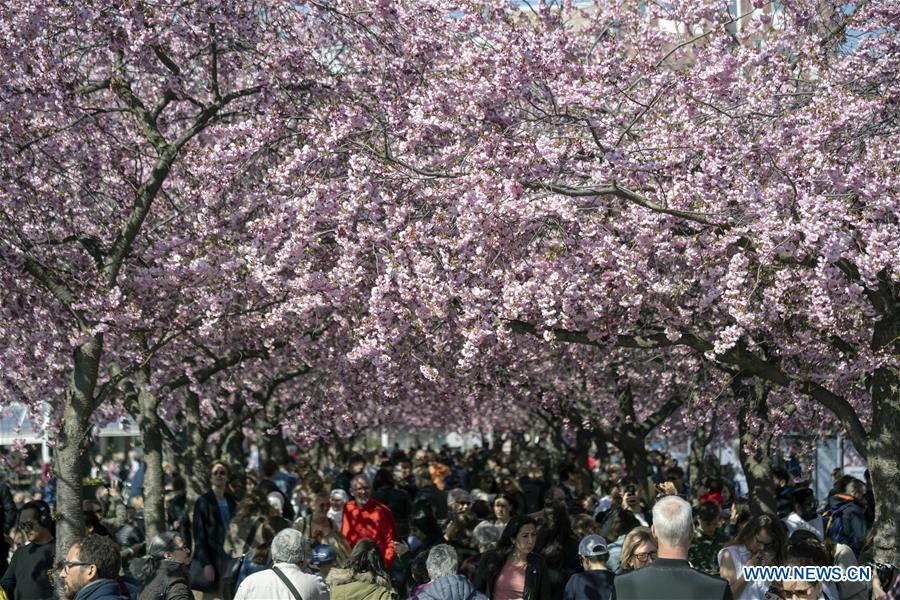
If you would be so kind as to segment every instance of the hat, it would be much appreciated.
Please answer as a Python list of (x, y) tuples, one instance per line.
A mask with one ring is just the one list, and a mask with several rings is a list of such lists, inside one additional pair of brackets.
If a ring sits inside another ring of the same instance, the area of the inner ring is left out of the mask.
[(582, 539), (579, 545), (579, 555), (583, 557), (593, 558), (608, 555), (609, 553), (606, 540), (598, 534), (589, 534)]
[(336, 550), (332, 546), (325, 544), (321, 544), (313, 547), (310, 560), (310, 565), (322, 565), (336, 562), (337, 558)]

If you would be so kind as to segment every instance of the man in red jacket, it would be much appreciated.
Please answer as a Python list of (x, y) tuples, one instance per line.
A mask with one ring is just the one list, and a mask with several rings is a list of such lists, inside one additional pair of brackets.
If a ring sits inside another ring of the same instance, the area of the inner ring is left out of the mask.
[(395, 557), (394, 541), (396, 536), (394, 519), (390, 510), (387, 506), (371, 498), (372, 487), (365, 475), (358, 475), (351, 480), (351, 493), (354, 499), (350, 500), (344, 507), (342, 532), (352, 549), (362, 538), (372, 539), (381, 551), (386, 570), (391, 570)]

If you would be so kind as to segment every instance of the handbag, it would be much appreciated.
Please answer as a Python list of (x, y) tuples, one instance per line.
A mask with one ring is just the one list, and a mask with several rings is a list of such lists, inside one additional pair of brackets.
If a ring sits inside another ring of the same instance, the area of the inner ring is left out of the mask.
[(244, 544), (243, 551), (239, 558), (230, 558), (227, 563), (222, 577), (228, 582), (236, 582), (239, 576), (242, 564), (249, 546), (255, 536), (257, 531), (264, 519), (260, 517), (250, 530)]

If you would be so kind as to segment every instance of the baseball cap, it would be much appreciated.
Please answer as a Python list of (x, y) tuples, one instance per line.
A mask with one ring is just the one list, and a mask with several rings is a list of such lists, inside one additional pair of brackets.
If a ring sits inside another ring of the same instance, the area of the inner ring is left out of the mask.
[(602, 536), (595, 534), (589, 534), (581, 540), (578, 551), (580, 556), (591, 558), (606, 555), (609, 553), (606, 540)]
[(332, 546), (325, 544), (321, 544), (313, 547), (310, 562), (311, 565), (321, 565), (336, 562), (337, 558), (336, 551)]

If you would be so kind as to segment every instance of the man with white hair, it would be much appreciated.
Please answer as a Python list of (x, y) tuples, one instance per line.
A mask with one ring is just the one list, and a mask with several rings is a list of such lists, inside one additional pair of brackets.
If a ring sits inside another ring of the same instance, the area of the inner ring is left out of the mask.
[(329, 593), (324, 583), (314, 575), (303, 572), (307, 559), (307, 539), (303, 534), (291, 527), (277, 533), (271, 543), (271, 552), (274, 565), (272, 569), (267, 569), (248, 576), (240, 585), (233, 600), (329, 600)]
[(415, 596), (416, 600), (489, 600), (486, 596), (477, 591), (466, 577), (457, 573), (458, 567), (458, 557), (455, 549), (447, 544), (438, 544), (429, 551), (426, 561), (426, 568), (431, 582), (420, 592)]
[(657, 502), (653, 508), (651, 532), (657, 544), (657, 559), (647, 567), (615, 577), (616, 596), (618, 600), (655, 600), (663, 597), (669, 600), (693, 600), (698, 599), (721, 600), (732, 600), (731, 590), (726, 580), (700, 572), (690, 567), (687, 558), (693, 538), (693, 523), (691, 505), (678, 496), (667, 496)]

